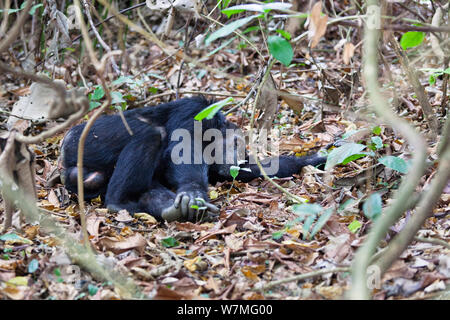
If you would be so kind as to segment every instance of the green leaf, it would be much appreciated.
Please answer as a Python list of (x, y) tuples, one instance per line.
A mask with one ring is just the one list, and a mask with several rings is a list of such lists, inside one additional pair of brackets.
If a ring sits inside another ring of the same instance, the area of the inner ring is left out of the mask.
[(34, 15), (35, 12), (37, 8), (41, 7), (43, 6), (42, 2), (41, 4), (37, 4), (32, 7), (29, 12), (30, 15)]
[(386, 157), (379, 158), (378, 161), (379, 162), (389, 168), (398, 171), (398, 172), (406, 174), (408, 170), (408, 166), (405, 160), (401, 158), (394, 156), (384, 156)]
[(325, 167), (326, 170), (331, 168), (335, 166), (336, 165), (341, 164), (344, 160), (353, 155), (357, 154), (361, 154), (361, 152), (366, 146), (361, 144), (353, 143), (346, 143), (340, 147), (334, 149), (329, 153)]
[(285, 39), (281, 37), (277, 36), (269, 36), (267, 40), (268, 44), (269, 50), (273, 57), (275, 58), (286, 66), (289, 66), (292, 60), (293, 56), (293, 50), (291, 44)]
[(5, 282), (8, 284), (14, 285), (17, 286), (28, 286), (28, 282), (29, 278), (27, 277), (21, 276), (17, 276), (19, 277), (15, 277)]
[(100, 106), (101, 104), (100, 102), (94, 101), (90, 101), (89, 104), (89, 109), (90, 111)]
[(32, 262), (31, 260), (28, 266), (28, 273), (34, 273), (39, 267), (39, 263), (37, 259), (33, 259)]
[(124, 83), (131, 83), (135, 82), (131, 79), (131, 76), (120, 76), (120, 77), (112, 82), (112, 85), (117, 86), (119, 86), (123, 84)]
[(226, 105), (230, 103), (235, 100), (231, 97), (228, 98), (220, 101), (219, 101), (213, 104), (212, 104), (204, 109), (195, 116), (194, 119), (198, 121), (202, 121), (205, 118), (209, 120), (213, 118), (216, 113), (220, 110)]
[(167, 248), (174, 247), (179, 245), (179, 241), (176, 239), (172, 237), (168, 237), (161, 240), (161, 244), (165, 247)]
[(373, 193), (367, 198), (362, 207), (364, 213), (366, 217), (372, 220), (374, 220), (379, 216), (381, 215), (382, 209), (382, 201), (381, 197), (379, 193)]
[(321, 215), (312, 229), (310, 238), (312, 239), (318, 231), (320, 231), (323, 226), (324, 226), (331, 216), (333, 212), (332, 208), (329, 208)]
[(252, 20), (258, 17), (260, 17), (260, 15), (254, 15), (252, 16), (246, 17), (235, 21), (228, 24), (219, 29), (213, 33), (205, 40), (205, 44), (208, 45), (213, 41), (220, 38), (228, 36), (230, 34), (237, 29), (247, 24)]
[(360, 229), (362, 225), (358, 220), (355, 220), (348, 225), (348, 229), (353, 233), (355, 233)]
[(53, 271), (54, 274), (59, 277), (61, 276), (61, 272), (59, 268), (55, 268)]
[(291, 34), (288, 32), (284, 30), (280, 29), (276, 29), (276, 33), (277, 32), (282, 36), (289, 41), (290, 39), (291, 41)]
[(158, 88), (154, 87), (149, 87), (151, 88), (148, 88), (149, 93), (154, 94), (156, 94), (158, 92)]
[(102, 87), (101, 86), (97, 86), (94, 91), (92, 95), (91, 96), (91, 100), (99, 100), (104, 97), (105, 93)]
[(230, 175), (234, 178), (232, 179), (236, 179), (236, 178), (239, 173), (240, 167), (238, 166), (231, 166), (230, 169)]
[(113, 91), (112, 93), (111, 91), (111, 97), (112, 99), (111, 104), (119, 104), (125, 102), (126, 102), (123, 98), (123, 94), (117, 91)]
[(316, 215), (309, 215), (306, 219), (304, 223), (302, 228), (303, 234), (303, 240), (309, 239), (311, 238), (309, 233), (309, 229), (310, 231), (312, 225), (316, 218)]
[(2, 235), (0, 237), (1, 242), (2, 241), (7, 241), (18, 244), (30, 244), (34, 243), (30, 240), (26, 238), (24, 238), (14, 233), (10, 233)]
[(241, 33), (244, 34), (254, 31), (260, 30), (260, 26), (251, 26), (247, 28)]
[(90, 296), (94, 296), (98, 291), (99, 288), (96, 286), (92, 284), (89, 284), (88, 287), (88, 292)]
[(436, 76), (433, 74), (432, 73), (429, 77), (429, 84), (432, 85), (436, 83)]
[(285, 234), (285, 230), (283, 229), (284, 230), (277, 231), (273, 233), (272, 232), (272, 237), (274, 240), (278, 240), (279, 239)]
[(350, 156), (343, 160), (341, 164), (344, 165), (350, 162), (361, 158), (366, 156), (368, 154), (364, 153), (359, 153), (361, 154), (355, 154)]
[(246, 11), (243, 9), (232, 9), (228, 8), (220, 11), (225, 14), (229, 19), (232, 15), (236, 14)]
[(292, 5), (293, 4), (278, 2), (271, 2), (273, 3), (261, 4), (245, 4), (233, 6), (229, 8), (222, 10), (222, 13), (226, 14), (229, 18), (231, 15), (245, 11), (264, 12), (268, 12), (271, 10), (279, 10), (283, 11), (289, 9)]
[(381, 133), (381, 127), (377, 126), (372, 129), (373, 134), (378, 135), (382, 134)]
[(374, 145), (375, 145), (376, 149), (381, 149), (383, 146), (382, 139), (378, 136), (373, 136), (375, 137), (371, 137), (371, 140)]
[(400, 42), (401, 47), (405, 50), (409, 48), (418, 46), (422, 43), (425, 37), (425, 33), (423, 32), (414, 31), (410, 31), (403, 34), (401, 39)]
[(21, 237), (14, 233), (8, 233), (6, 234), (0, 235), (0, 240), (3, 241), (13, 241), (20, 240), (21, 238)]
[(293, 212), (298, 215), (316, 215), (322, 211), (323, 209), (323, 207), (319, 204), (315, 203), (311, 204), (305, 204), (307, 203), (303, 204), (294, 204), (292, 207)]

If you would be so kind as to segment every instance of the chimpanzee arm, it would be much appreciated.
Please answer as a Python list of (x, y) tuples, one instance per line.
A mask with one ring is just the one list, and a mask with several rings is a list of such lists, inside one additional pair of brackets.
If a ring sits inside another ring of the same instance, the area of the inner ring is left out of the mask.
[[(283, 156), (265, 159), (261, 161), (262, 165), (269, 177), (279, 177), (277, 178), (289, 177), (294, 174), (299, 173), (301, 168), (308, 165), (312, 165), (315, 166), (326, 162), (326, 157), (320, 156), (317, 154), (313, 154), (313, 155), (301, 157), (291, 156)], [(247, 182), (259, 177), (263, 177), (257, 164), (246, 163), (241, 165), (241, 169), (236, 179), (240, 181)]]
[(209, 203), (208, 204), (209, 198), (207, 194), (208, 188), (208, 164), (175, 164), (169, 160), (168, 167), (166, 171), (166, 177), (168, 182), (176, 191), (176, 196), (174, 202), (174, 208), (181, 211), (184, 218), (190, 221), (195, 221), (198, 210), (195, 208), (205, 208), (212, 213), (216, 213), (220, 210), (215, 206)]
[(105, 199), (105, 203), (109, 210), (116, 211), (122, 209), (127, 209), (136, 212), (137, 208), (135, 209), (133, 205), (132, 198), (147, 191), (151, 184), (155, 170), (161, 158), (161, 133), (158, 129), (147, 126), (142, 126), (140, 132), (136, 132), (128, 144), (124, 147), (119, 156), (111, 178), (108, 185)]

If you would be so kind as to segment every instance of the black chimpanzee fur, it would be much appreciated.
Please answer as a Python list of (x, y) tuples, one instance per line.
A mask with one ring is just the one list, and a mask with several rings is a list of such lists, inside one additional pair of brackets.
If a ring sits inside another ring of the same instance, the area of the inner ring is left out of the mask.
[[(130, 213), (141, 212), (149, 212), (158, 219), (173, 220), (196, 220), (197, 207), (201, 207), (213, 213), (219, 210), (213, 205), (208, 203), (208, 184), (232, 179), (229, 173), (229, 164), (208, 164), (203, 161), (199, 164), (174, 164), (171, 158), (172, 149), (180, 142), (170, 140), (175, 129), (187, 129), (194, 138), (194, 117), (211, 103), (202, 97), (182, 99), (168, 103), (123, 112), (126, 120), (133, 132), (133, 136), (129, 134), (118, 115), (104, 116), (97, 120), (89, 132), (85, 144), (83, 178), (85, 189), (85, 195), (87, 199), (100, 195), (105, 196), (105, 205), (112, 211), (127, 209)], [(65, 137), (61, 149), (61, 177), (68, 190), (77, 193), (77, 148), (79, 139), (85, 124), (81, 124), (72, 128)], [(325, 162), (326, 158), (315, 154), (307, 157), (279, 156), (279, 171), (271, 176), (286, 177), (298, 172), (305, 165), (317, 165)], [(236, 127), (225, 119), (222, 113), (218, 112), (211, 120), (202, 120), (202, 133), (209, 129), (217, 129), (224, 133), (226, 129)], [(251, 171), (240, 170), (237, 179), (245, 182), (261, 176), (260, 171), (255, 164), (245, 164), (240, 166)], [(195, 153), (192, 140), (191, 160)], [(272, 160), (267, 158), (265, 166), (269, 166)], [(202, 142), (202, 152), (207, 143)]]

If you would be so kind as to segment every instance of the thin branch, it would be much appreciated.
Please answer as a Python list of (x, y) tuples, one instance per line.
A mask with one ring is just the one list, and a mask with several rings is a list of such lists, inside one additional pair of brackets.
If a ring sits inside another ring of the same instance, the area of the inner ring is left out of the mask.
[[(298, 203), (304, 203), (304, 199), (301, 198), (291, 193), (286, 189), (281, 186), (271, 179), (267, 174), (259, 161), (257, 149), (255, 151), (253, 140), (253, 130), (255, 114), (256, 106), (256, 102), (253, 106), (250, 121), (249, 137), (250, 143), (250, 151), (253, 155), (256, 163), (261, 173), (265, 179), (275, 187), (282, 192), (292, 200)], [(275, 61), (271, 56), (268, 64), (267, 69), (262, 79), (258, 88), (256, 97), (254, 101), (257, 101), (262, 91), (262, 88), (265, 82), (270, 76), (270, 72)]]
[(260, 291), (264, 291), (274, 287), (281, 284), (290, 282), (299, 281), (331, 273), (347, 272), (350, 271), (350, 267), (335, 267), (337, 268), (329, 269), (323, 269), (315, 271), (286, 278), (270, 282), (266, 284), (260, 288), (255, 288), (254, 290)]
[[(25, 7), (22, 11), (20, 15), (17, 19), (15, 24), (0, 43), (0, 52), (1, 52), (7, 49), (13, 41), (17, 40), (18, 35), (22, 26), (26, 19), (29, 15), (29, 11), (33, 2), (32, 0), (27, 0), (26, 6)], [(6, 17), (5, 21), (9, 20)]]
[(421, 242), (433, 244), (442, 246), (448, 249), (450, 249), (450, 245), (447, 241), (440, 239), (429, 237), (422, 237), (416, 236), (415, 235), (414, 240)]
[[(94, 25), (90, 11), (89, 5), (86, 0), (83, 0), (83, 5), (85, 10), (84, 10), (89, 22), (91, 30), (95, 33), (94, 34), (101, 45), (108, 53), (111, 52), (111, 48), (107, 45), (101, 37), (97, 30), (95, 25)], [(117, 65), (113, 57), (111, 57), (111, 64), (117, 74), (119, 75), (120, 73), (119, 67)]]
[(434, 138), (436, 138), (438, 131), (438, 123), (435, 115), (423, 88), (415, 71), (410, 65), (408, 57), (405, 54), (400, 47), (397, 41), (392, 33), (389, 36), (389, 40), (406, 74), (409, 81), (413, 87), (418, 100), (422, 108), (425, 119), (426, 119), (431, 130)]
[[(383, 215), (376, 220), (366, 240), (356, 253), (352, 268), (352, 286), (349, 292), (349, 297), (353, 299), (366, 299), (370, 297), (369, 290), (366, 284), (367, 271), (372, 256), (381, 240), (386, 234), (387, 230), (399, 219), (406, 209), (408, 205), (408, 200), (419, 183), (424, 171), (427, 154), (427, 146), (423, 137), (418, 133), (403, 119), (399, 117), (392, 111), (390, 106), (381, 92), (378, 82), (378, 64), (377, 60), (378, 54), (379, 30), (372, 26), (365, 27), (364, 62), (364, 76), (372, 107), (377, 114), (381, 118), (403, 136), (407, 139), (408, 143), (412, 146), (415, 155), (412, 160), (412, 165), (408, 173), (403, 179), (397, 193), (396, 198), (393, 202), (385, 211)], [(377, 0), (369, 0), (368, 6), (372, 5), (380, 7)], [(379, 17), (372, 17), (378, 20)]]

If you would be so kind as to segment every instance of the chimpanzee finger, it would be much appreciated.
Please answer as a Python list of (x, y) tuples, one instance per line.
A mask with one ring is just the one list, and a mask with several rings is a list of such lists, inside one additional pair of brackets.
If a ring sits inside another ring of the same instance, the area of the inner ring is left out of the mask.
[(213, 213), (217, 213), (221, 210), (218, 207), (210, 203), (206, 202), (205, 201), (204, 206), (208, 207), (207, 208), (207, 210)]
[(185, 192), (181, 192), (179, 193), (178, 193), (174, 201), (174, 206), (175, 208), (179, 208), (180, 203), (183, 197), (184, 196), (188, 194)]
[(161, 217), (165, 220), (169, 222), (173, 221), (177, 221), (181, 219), (183, 217), (180, 209), (173, 206), (171, 206), (163, 210), (162, 214), (161, 212)]
[(190, 222), (190, 205), (189, 207), (190, 198), (187, 194), (183, 194), (181, 198), (181, 204), (180, 202), (181, 210), (182, 214), (184, 218), (188, 219)]

